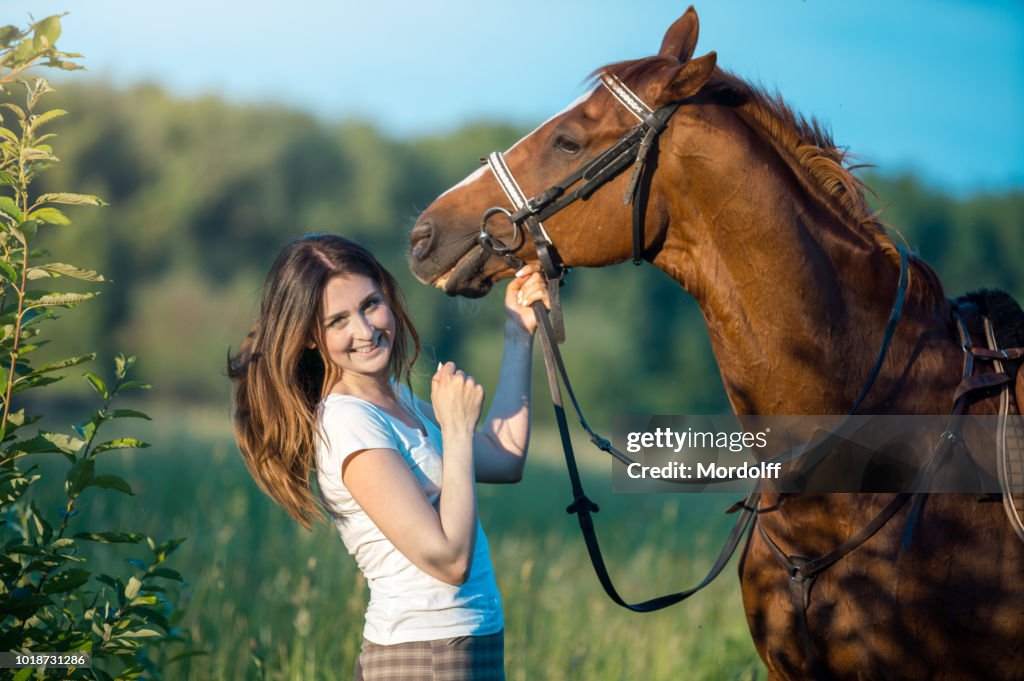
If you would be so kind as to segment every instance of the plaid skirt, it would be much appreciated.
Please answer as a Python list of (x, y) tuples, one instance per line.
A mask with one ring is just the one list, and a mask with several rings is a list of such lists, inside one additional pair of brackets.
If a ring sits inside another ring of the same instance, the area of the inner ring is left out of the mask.
[(505, 681), (504, 666), (504, 640), (502, 631), (492, 635), (482, 636), (464, 636), (455, 638), (412, 642), (389, 645), (379, 645), (364, 639), (355, 670), (354, 681)]

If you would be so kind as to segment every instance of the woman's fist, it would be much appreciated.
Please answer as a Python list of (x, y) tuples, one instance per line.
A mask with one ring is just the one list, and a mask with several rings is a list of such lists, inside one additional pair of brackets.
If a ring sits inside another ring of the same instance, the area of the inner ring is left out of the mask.
[(442, 433), (446, 436), (472, 435), (481, 412), (484, 395), (484, 390), (472, 377), (457, 369), (453, 362), (440, 364), (432, 380), (431, 402)]
[(532, 264), (524, 267), (517, 272), (515, 277), (509, 284), (506, 290), (505, 301), (505, 308), (508, 319), (516, 324), (531, 335), (536, 331), (537, 321), (531, 305), (538, 301), (543, 302), (546, 308), (550, 309), (550, 303), (547, 286), (544, 278), (540, 273), (536, 265)]

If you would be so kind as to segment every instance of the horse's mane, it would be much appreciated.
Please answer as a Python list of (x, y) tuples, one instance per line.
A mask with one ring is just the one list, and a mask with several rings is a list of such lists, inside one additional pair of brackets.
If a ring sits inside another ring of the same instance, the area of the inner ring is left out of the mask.
[[(756, 122), (756, 126), (774, 145), (792, 156), (803, 173), (805, 186), (842, 218), (847, 227), (863, 230), (885, 254), (898, 263), (900, 258), (897, 246), (877, 212), (870, 209), (865, 196), (866, 185), (851, 171), (864, 165), (848, 165), (853, 158), (846, 149), (836, 146), (829, 130), (814, 118), (808, 118), (793, 111), (778, 92), (771, 92), (717, 67), (698, 95), (719, 104), (734, 107)], [(939, 310), (945, 306), (945, 296), (939, 277), (929, 265), (915, 255), (911, 255), (910, 293), (926, 307)], [(595, 71), (592, 76), (596, 78), (600, 73), (611, 73), (626, 82), (643, 79), (667, 68), (679, 66), (675, 59), (655, 56), (643, 59), (609, 64)]]

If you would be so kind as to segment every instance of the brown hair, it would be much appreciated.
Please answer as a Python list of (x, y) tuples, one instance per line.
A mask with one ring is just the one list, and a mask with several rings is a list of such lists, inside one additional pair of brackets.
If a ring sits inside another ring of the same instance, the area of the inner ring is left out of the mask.
[[(264, 284), (259, 317), (236, 355), (228, 359), (228, 374), (233, 383), (234, 434), (244, 461), (260, 488), (307, 529), (323, 514), (311, 490), (310, 478), (317, 442), (316, 407), (338, 379), (338, 370), (321, 350), (323, 289), (333, 276), (354, 274), (368, 277), (378, 285), (394, 315), (396, 327), (388, 371), (394, 379), (408, 382), (411, 369), (420, 351), (419, 337), (406, 310), (398, 283), (368, 250), (349, 240), (335, 235), (307, 235), (288, 244), (277, 257)], [(309, 340), (315, 341), (316, 348), (308, 348)]]

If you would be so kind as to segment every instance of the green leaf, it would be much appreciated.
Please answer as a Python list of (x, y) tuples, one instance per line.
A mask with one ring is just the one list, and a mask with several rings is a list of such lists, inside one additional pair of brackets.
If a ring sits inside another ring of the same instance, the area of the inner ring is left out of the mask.
[(107, 386), (103, 380), (91, 372), (85, 372), (83, 376), (95, 391), (103, 400), (107, 400), (109, 396)]
[(151, 544), (150, 548), (154, 553), (159, 562), (166, 559), (167, 556), (176, 551), (179, 546), (187, 540), (184, 538), (179, 538), (175, 539), (169, 540), (158, 545)]
[(144, 628), (136, 630), (126, 631), (118, 635), (118, 638), (137, 638), (160, 637), (166, 636), (163, 633), (153, 629)]
[(36, 204), (53, 203), (73, 205), (81, 205), (104, 206), (108, 204), (97, 196), (83, 194), (67, 193), (47, 193), (38, 197)]
[(65, 482), (65, 490), (69, 497), (81, 492), (93, 477), (94, 473), (94, 461), (90, 458), (80, 460), (70, 469)]
[(22, 380), (13, 387), (11, 391), (12, 395), (17, 394), (25, 390), (42, 387), (62, 380), (62, 377), (31, 376)]
[(53, 533), (52, 528), (38, 508), (34, 500), (30, 502), (31, 520), (38, 536), (42, 542), (49, 542)]
[(0, 260), (0, 270), (11, 283), (20, 286), (20, 279), (17, 272), (11, 264), (5, 260)]
[(41, 432), (40, 436), (55, 446), (60, 451), (66, 453), (73, 453), (78, 451), (85, 445), (84, 441), (65, 434), (49, 432)]
[(36, 220), (43, 223), (62, 225), (67, 225), (71, 224), (71, 220), (64, 215), (61, 211), (53, 207), (44, 207), (32, 211), (29, 215), (29, 219)]
[(96, 356), (96, 352), (86, 355), (68, 358), (55, 362), (49, 363), (35, 370), (33, 374), (41, 374), (64, 369), (86, 362), (94, 360)]
[[(20, 183), (18, 179), (10, 173), (5, 171), (0, 171), (0, 185), (11, 186), (18, 186)], [(7, 130), (1, 127), (0, 127), (0, 132)]]
[(61, 33), (61, 28), (60, 17), (57, 15), (53, 15), (42, 20), (35, 25), (35, 38), (45, 38), (48, 46), (54, 46)]
[(18, 27), (11, 25), (5, 25), (0, 28), (0, 48), (8, 48), (13, 42), (15, 40), (22, 35), (21, 31)]
[(100, 533), (90, 533), (84, 532), (75, 534), (73, 538), (102, 543), (127, 543), (136, 544), (144, 538), (144, 535), (135, 533), (104, 532)]
[(93, 292), (80, 294), (72, 293), (49, 293), (34, 299), (30, 299), (27, 307), (31, 308), (43, 306), (72, 306), (96, 297), (99, 293)]
[(150, 444), (134, 438), (119, 438), (119, 439), (108, 441), (100, 444), (93, 449), (93, 453), (97, 454), (108, 450), (134, 448), (148, 448)]
[(16, 64), (23, 64), (31, 60), (37, 56), (38, 52), (35, 46), (34, 41), (30, 40), (22, 40), (14, 49), (14, 56)]
[(158, 596), (152, 595), (141, 596), (133, 600), (125, 614), (133, 616), (144, 621), (153, 623), (167, 631), (171, 631), (171, 624), (165, 616), (154, 608), (149, 606), (159, 606), (161, 600)]
[(54, 604), (49, 597), (41, 595), (31, 595), (19, 598), (0, 599), (0, 614), (7, 615), (13, 615), (18, 619), (33, 615), (42, 608)]
[(134, 492), (126, 481), (116, 475), (105, 474), (93, 478), (88, 484), (88, 486), (94, 486), (106, 489), (110, 489), (121, 492), (130, 496), (134, 496)]
[(124, 593), (125, 598), (130, 601), (138, 595), (143, 582), (136, 577), (132, 576), (125, 588)]
[(38, 223), (32, 219), (24, 222), (20, 222), (16, 227), (12, 227), (11, 231), (21, 243), (27, 246), (28, 240), (34, 238), (38, 229)]
[(6, 196), (0, 196), (0, 212), (8, 216), (19, 223), (23, 221), (23, 213), (13, 198)]
[(28, 545), (20, 544), (22, 545), (5, 546), (5, 552), (8, 554), (35, 556), (43, 555), (45, 552), (37, 546)]
[(14, 674), (11, 681), (28, 681), (36, 670), (34, 667), (24, 667)]
[(159, 567), (152, 570), (151, 575), (180, 582), (184, 582), (184, 578), (176, 571), (169, 568)]
[(0, 506), (14, 501), (21, 497), (35, 481), (42, 477), (38, 475), (28, 476), (17, 472), (0, 480)]
[(152, 388), (151, 385), (142, 381), (132, 380), (134, 381), (127, 381), (120, 385), (118, 391), (120, 392), (125, 390), (136, 389), (145, 389), (147, 390)]
[(18, 117), (19, 121), (24, 121), (26, 117), (24, 110), (10, 102), (0, 103), (0, 108), (7, 109), (11, 111)]
[(60, 159), (55, 156), (47, 149), (47, 145), (42, 145), (39, 147), (29, 147), (21, 149), (21, 160), (24, 162), (48, 161), (59, 162)]
[(136, 361), (136, 355), (126, 356), (120, 353), (115, 357), (116, 377), (120, 380), (126, 376), (128, 370), (133, 366)]
[(43, 584), (42, 592), (48, 595), (56, 593), (62, 593), (73, 590), (86, 583), (92, 575), (91, 571), (79, 568), (71, 568), (54, 575)]
[(43, 271), (47, 275), (66, 276), (80, 280), (89, 281), (105, 281), (104, 277), (98, 273), (92, 270), (78, 268), (68, 264), (62, 263), (51, 263), (31, 268), (28, 273), (29, 278), (33, 278), (31, 272), (38, 270)]
[(44, 436), (43, 432), (39, 432), (38, 434), (30, 439), (15, 442), (6, 449), (8, 455), (18, 456), (26, 454), (39, 453), (55, 453), (64, 451), (48, 438)]
[(114, 409), (107, 413), (107, 417), (112, 419), (117, 418), (140, 418), (146, 420), (152, 420), (149, 416), (143, 412), (130, 409)]
[[(29, 129), (34, 131), (53, 120), (54, 120), (67, 114), (67, 111), (60, 109), (52, 109), (36, 116), (30, 117), (29, 125)], [(42, 140), (36, 139), (37, 143)]]

